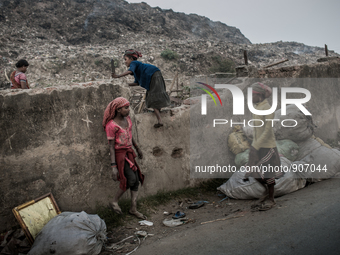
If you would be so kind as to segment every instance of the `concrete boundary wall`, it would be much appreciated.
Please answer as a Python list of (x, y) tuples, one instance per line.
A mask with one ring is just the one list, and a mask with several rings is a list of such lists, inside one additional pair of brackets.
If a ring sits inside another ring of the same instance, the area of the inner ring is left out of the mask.
[[(98, 204), (106, 204), (113, 196), (118, 184), (112, 181), (108, 145), (102, 126), (103, 113), (108, 103), (116, 97), (121, 96), (129, 98), (129, 90), (120, 86), (111, 84), (104, 84), (86, 87), (80, 86), (68, 89), (56, 88), (50, 88), (42, 90), (8, 91), (2, 91), (0, 95), (0, 149), (1, 153), (0, 162), (1, 169), (0, 176), (0, 231), (4, 231), (17, 224), (11, 211), (14, 207), (34, 199), (48, 192), (52, 192), (62, 211), (79, 211), (84, 210), (89, 213), (94, 213)], [(142, 196), (153, 194), (160, 190), (173, 190), (185, 187), (193, 183), (189, 181), (189, 116), (185, 108), (180, 108), (163, 113), (165, 128), (153, 129), (156, 119), (151, 113), (140, 114), (132, 117), (134, 125), (133, 135), (144, 153), (144, 159), (138, 161), (146, 177), (145, 184), (139, 191)]]

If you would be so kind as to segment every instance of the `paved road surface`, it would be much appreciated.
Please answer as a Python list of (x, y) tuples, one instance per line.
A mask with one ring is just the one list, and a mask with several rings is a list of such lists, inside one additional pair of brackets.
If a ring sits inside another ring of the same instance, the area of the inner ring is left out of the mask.
[(178, 254), (234, 254), (306, 254), (310, 255), (317, 254), (340, 254), (340, 179), (336, 178), (317, 183), (300, 190), (277, 199), (278, 207), (265, 212), (245, 213), (244, 217), (197, 226), (190, 229), (178, 227), (175, 234), (147, 245), (142, 245), (134, 254), (139, 255), (148, 254)]

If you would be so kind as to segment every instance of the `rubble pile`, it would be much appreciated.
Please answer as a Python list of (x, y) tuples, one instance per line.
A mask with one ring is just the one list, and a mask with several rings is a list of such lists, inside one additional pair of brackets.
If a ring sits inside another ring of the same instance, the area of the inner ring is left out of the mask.
[[(260, 68), (285, 59), (289, 60), (278, 67), (315, 63), (321, 57), (325, 55), (323, 48), (307, 46), (301, 43), (291, 42), (281, 42), (262, 44), (251, 44), (249, 40), (242, 35), (239, 30), (218, 22), (213, 22), (206, 18), (196, 15), (188, 15), (158, 8), (152, 8), (145, 3), (137, 4), (130, 4), (122, 0), (99, 1), (89, 0), (65, 0), (57, 3), (52, 1), (8, 1), (0, 0), (0, 23), (2, 28), (0, 32), (0, 88), (9, 88), (9, 82), (5, 75), (9, 73), (15, 69), (14, 64), (20, 59), (26, 59), (30, 64), (27, 75), (31, 88), (56, 86), (110, 79), (110, 60), (114, 58), (116, 66), (116, 72), (120, 73), (126, 70), (122, 57), (125, 49), (134, 48), (142, 52), (143, 56), (140, 60), (158, 66), (161, 70), (168, 84), (174, 78), (176, 69), (179, 73), (179, 84), (184, 87), (189, 85), (191, 77), (195, 75), (205, 75), (213, 73), (213, 67), (220, 64), (215, 59), (231, 60), (235, 66), (244, 64), (244, 50), (248, 50), (248, 64)], [(179, 56), (171, 61), (161, 57), (161, 53), (168, 48)], [(130, 77), (116, 80), (116, 84), (125, 84), (134, 78)], [(329, 51), (329, 57), (340, 56), (333, 51)]]

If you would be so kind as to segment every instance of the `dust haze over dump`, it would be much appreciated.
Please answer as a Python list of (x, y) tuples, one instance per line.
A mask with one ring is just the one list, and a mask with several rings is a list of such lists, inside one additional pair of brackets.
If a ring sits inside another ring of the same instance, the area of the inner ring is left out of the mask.
[[(333, 50), (340, 54), (340, 34), (336, 32), (340, 19), (338, 13), (340, 6), (340, 2), (336, 0), (332, 0), (324, 2), (319, 1), (297, 0), (299, 1), (289, 0), (283, 2), (267, 0), (256, 1), (248, 0), (242, 1), (242, 4), (236, 1), (212, 0), (213, 1), (193, 0), (181, 1), (177, 0), (161, 1), (155, 0), (145, 0), (146, 3), (153, 7), (158, 6), (164, 9), (171, 9), (178, 12), (193, 13), (207, 17), (214, 21), (219, 21), (228, 25), (237, 27), (254, 44), (275, 42), (280, 41), (291, 41), (303, 43), (307, 45), (322, 47), (327, 44), (329, 49)], [(142, 1), (134, 0), (130, 0), (129, 3), (136, 3)]]

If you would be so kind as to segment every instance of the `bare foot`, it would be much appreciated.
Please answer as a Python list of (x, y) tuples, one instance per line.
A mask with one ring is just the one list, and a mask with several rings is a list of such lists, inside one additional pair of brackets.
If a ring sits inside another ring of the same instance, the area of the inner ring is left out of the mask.
[(118, 214), (122, 214), (121, 208), (119, 207), (118, 203), (112, 202), (110, 202), (109, 205), (112, 211), (113, 211)]
[(275, 201), (271, 201), (271, 200), (262, 205), (262, 207), (258, 210), (263, 211), (269, 210), (276, 206), (276, 202)]
[(141, 213), (137, 211), (133, 211), (129, 210), (129, 214), (133, 215), (140, 219), (146, 220), (148, 218), (146, 216)]

